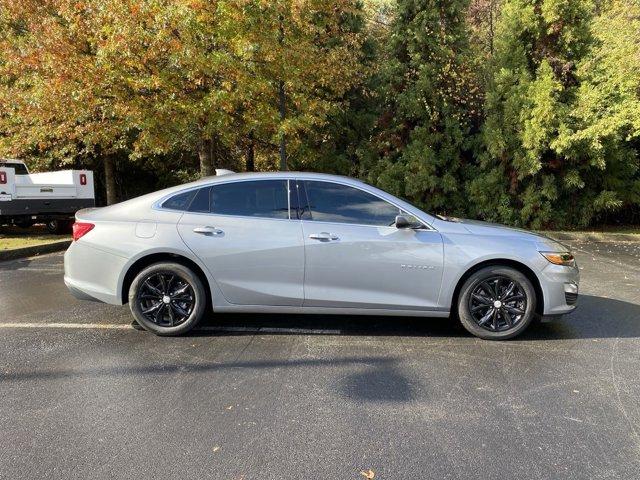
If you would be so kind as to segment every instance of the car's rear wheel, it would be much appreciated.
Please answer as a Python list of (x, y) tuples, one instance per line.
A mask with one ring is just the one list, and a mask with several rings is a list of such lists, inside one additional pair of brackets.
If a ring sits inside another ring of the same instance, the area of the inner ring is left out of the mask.
[(185, 333), (195, 327), (203, 317), (206, 306), (206, 295), (204, 285), (197, 275), (191, 269), (181, 264), (164, 262), (154, 264), (142, 270), (134, 279), (129, 290), (129, 302), (132, 313), (137, 322), (145, 329), (159, 335), (177, 335)]
[(536, 304), (537, 300), (535, 290), (530, 280), (522, 273), (514, 268), (501, 266), (488, 266), (474, 273), (467, 279), (461, 288), (457, 306), (458, 314), (461, 323), (471, 334), (484, 339), (499, 340), (512, 338), (523, 332), (531, 323), (535, 316)]

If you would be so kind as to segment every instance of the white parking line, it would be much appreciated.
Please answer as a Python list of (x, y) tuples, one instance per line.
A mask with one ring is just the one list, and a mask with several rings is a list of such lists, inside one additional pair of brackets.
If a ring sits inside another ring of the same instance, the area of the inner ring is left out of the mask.
[[(293, 328), (263, 327), (208, 326), (194, 329), (197, 331), (227, 332), (244, 333), (258, 333), (291, 334), (340, 335), (343, 331), (336, 329), (315, 329)], [(125, 330), (134, 329), (133, 325), (125, 324), (78, 323), (67, 323), (53, 322), (49, 323), (39, 322), (25, 322), (21, 323), (15, 322), (0, 322), (0, 328), (35, 329), (102, 329)]]
[(133, 329), (132, 325), (114, 324), (86, 323), (61, 323), (57, 322), (47, 323), (42, 323), (26, 322), (22, 323), (12, 322), (0, 322), (0, 328), (46, 328), (75, 329)]

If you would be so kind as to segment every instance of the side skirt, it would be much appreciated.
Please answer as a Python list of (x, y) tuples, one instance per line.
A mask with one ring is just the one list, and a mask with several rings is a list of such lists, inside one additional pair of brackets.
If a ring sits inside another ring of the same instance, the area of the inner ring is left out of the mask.
[(353, 315), (400, 316), (445, 318), (450, 316), (450, 312), (444, 309), (422, 310), (405, 310), (383, 309), (347, 308), (311, 307), (283, 306), (238, 305), (214, 306), (214, 312), (259, 313), (307, 314)]

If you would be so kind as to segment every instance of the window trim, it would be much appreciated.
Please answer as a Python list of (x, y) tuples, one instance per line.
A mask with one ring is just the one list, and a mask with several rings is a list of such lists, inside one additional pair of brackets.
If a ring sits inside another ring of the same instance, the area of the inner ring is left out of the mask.
[[(330, 183), (352, 188), (368, 194), (397, 208), (398, 208), (399, 212), (404, 212), (414, 217), (421, 224), (421, 228), (414, 228), (411, 230), (425, 230), (436, 231), (433, 227), (429, 226), (426, 222), (407, 211), (394, 202), (391, 201), (365, 189), (352, 185), (331, 179), (308, 179), (303, 177), (295, 178), (296, 181), (310, 181)], [(314, 220), (309, 203), (307, 190), (305, 184), (305, 192), (307, 196), (306, 200), (311, 215), (311, 219), (298, 219), (301, 221), (337, 225), (348, 225), (364, 227), (381, 228), (397, 228), (393, 225), (386, 225), (388, 226), (366, 224), (339, 222), (331, 222), (319, 220)]]

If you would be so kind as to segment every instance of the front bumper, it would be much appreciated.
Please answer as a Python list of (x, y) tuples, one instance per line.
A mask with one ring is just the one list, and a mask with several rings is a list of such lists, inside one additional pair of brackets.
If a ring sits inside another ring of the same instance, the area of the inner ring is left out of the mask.
[(542, 271), (540, 277), (540, 281), (544, 299), (544, 316), (553, 316), (562, 315), (574, 311), (577, 306), (579, 288), (580, 274), (578, 267), (570, 267), (548, 264)]

